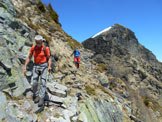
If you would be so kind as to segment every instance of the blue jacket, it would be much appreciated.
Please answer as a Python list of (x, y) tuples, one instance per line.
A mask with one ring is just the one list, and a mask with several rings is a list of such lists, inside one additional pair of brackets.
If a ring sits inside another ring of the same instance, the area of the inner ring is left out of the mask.
[(80, 53), (80, 51), (73, 51), (74, 57), (79, 57)]

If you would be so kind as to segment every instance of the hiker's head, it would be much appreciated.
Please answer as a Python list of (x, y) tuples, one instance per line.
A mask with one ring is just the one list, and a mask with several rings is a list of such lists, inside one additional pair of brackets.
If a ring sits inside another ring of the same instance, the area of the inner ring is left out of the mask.
[(37, 46), (41, 46), (43, 41), (43, 37), (40, 35), (36, 35), (35, 38), (36, 44)]

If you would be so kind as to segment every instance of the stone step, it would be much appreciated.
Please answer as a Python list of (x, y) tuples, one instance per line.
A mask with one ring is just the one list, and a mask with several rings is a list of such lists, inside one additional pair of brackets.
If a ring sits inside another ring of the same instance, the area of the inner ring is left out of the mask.
[(54, 86), (55, 88), (63, 91), (67, 91), (68, 88), (66, 86), (56, 83)]
[(53, 95), (60, 97), (66, 97), (67, 95), (67, 89), (69, 89), (65, 86), (55, 82), (48, 82), (46, 86), (47, 86), (47, 88), (48, 92), (49, 92)]
[(63, 104), (64, 98), (62, 98), (57, 96), (51, 95), (53, 94), (48, 93), (48, 98), (49, 96), (48, 101), (54, 102), (59, 104)]
[(50, 89), (58, 89), (62, 91), (67, 91), (68, 88), (65, 86), (55, 82), (47, 82), (47, 85), (46, 86)]
[(53, 95), (60, 97), (66, 97), (67, 95), (68, 94), (64, 91), (58, 89), (52, 88), (54, 89), (51, 89), (47, 87), (48, 92), (52, 94)]

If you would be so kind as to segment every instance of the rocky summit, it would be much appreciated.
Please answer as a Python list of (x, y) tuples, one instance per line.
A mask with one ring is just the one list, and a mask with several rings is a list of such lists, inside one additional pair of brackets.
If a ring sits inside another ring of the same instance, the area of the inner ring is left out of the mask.
[[(122, 25), (116, 24), (108, 28), (86, 40), (81, 44), (74, 39), (63, 30), (59, 21), (59, 16), (50, 5), (46, 6), (40, 0), (0, 0), (0, 67), (0, 122), (162, 122), (162, 76), (162, 65), (150, 51), (140, 44), (132, 31)], [(55, 59), (55, 73), (48, 73), (48, 76), (46, 86), (47, 87), (44, 106), (40, 107), (32, 101), (33, 94), (32, 91), (32, 77), (33, 61), (30, 62), (27, 68), (26, 77), (23, 76), (22, 70), (30, 49), (34, 42), (34, 38), (36, 34), (42, 35), (48, 42), (51, 52), (52, 58)], [(76, 69), (71, 54), (75, 46), (80, 48), (81, 56), (80, 68)]]

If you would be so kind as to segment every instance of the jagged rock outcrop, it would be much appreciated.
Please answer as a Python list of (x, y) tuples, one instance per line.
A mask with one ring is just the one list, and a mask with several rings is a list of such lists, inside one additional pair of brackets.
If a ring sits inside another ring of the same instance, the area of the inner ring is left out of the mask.
[(4, 1), (2, 0), (0, 4), (1, 4), (0, 11), (1, 12), (0, 16), (1, 20), (0, 27), (0, 40), (1, 38), (0, 45), (0, 53), (1, 51), (0, 58), (0, 76), (1, 74), (0, 81), (0, 90), (1, 90), (9, 84), (16, 82), (18, 82), (22, 83), (27, 81), (24, 78), (23, 73), (21, 76), (20, 72), (22, 72), (22, 67), (21, 67), (25, 60), (25, 57), (26, 59), (28, 53), (26, 49), (30, 49), (29, 48), (28, 46), (25, 46), (29, 44), (32, 45), (32, 43), (29, 38), (34, 36), (34, 32), (29, 28), (25, 26), (19, 21), (17, 21), (15, 17), (16, 15), (16, 11), (11, 1), (9, 0)]

